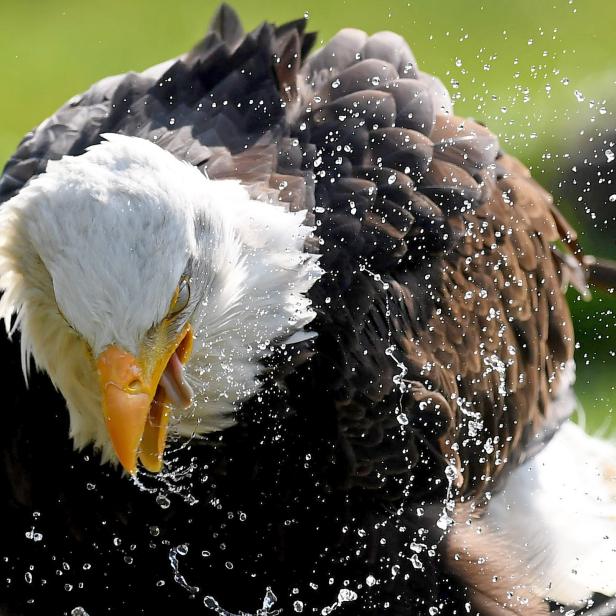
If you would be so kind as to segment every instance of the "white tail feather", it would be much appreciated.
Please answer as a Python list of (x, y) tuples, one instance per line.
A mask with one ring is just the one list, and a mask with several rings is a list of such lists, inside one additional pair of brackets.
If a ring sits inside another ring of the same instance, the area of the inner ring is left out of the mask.
[(590, 436), (572, 422), (566, 422), (545, 449), (529, 462), (513, 472), (503, 492), (493, 497), (481, 524), (485, 530), (498, 536), (510, 547), (512, 557), (532, 575), (536, 594), (569, 605), (579, 605), (596, 591), (606, 595), (616, 595), (616, 447), (607, 442)]

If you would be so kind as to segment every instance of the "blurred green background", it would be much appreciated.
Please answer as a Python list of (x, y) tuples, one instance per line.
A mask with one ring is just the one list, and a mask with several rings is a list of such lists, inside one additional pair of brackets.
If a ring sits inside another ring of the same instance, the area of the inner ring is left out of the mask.
[[(561, 185), (598, 125), (616, 126), (613, 109), (616, 103), (616, 2), (601, 0), (469, 0), (411, 1), (338, 0), (236, 0), (233, 4), (249, 28), (264, 20), (280, 22), (308, 14), (311, 27), (325, 40), (342, 27), (353, 26), (372, 32), (389, 28), (407, 37), (422, 69), (438, 75), (450, 89), (459, 115), (470, 115), (488, 124), (499, 135), (505, 147), (531, 166), (537, 179), (556, 192), (559, 205), (580, 229), (593, 224), (592, 204), (573, 210), (574, 200)], [(200, 0), (0, 0), (0, 161), (7, 160), (22, 135), (70, 97), (106, 75), (146, 67), (182, 52), (202, 35), (218, 3)], [(569, 293), (578, 331), (578, 392), (587, 414), (590, 429), (608, 428), (612, 408), (616, 408), (616, 301), (608, 295), (596, 294), (592, 302), (583, 304), (575, 293)], [(616, 258), (616, 226), (607, 227), (598, 234), (582, 233), (582, 241), (587, 250)], [(606, 202), (601, 207), (616, 207), (616, 203)]]

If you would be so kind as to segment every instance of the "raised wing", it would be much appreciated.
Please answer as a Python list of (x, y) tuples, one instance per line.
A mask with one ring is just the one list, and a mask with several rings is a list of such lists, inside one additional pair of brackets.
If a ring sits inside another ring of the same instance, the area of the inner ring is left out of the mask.
[[(262, 198), (277, 198), (280, 181), (272, 178), (277, 150), (286, 131), (285, 109), (281, 102), (276, 71), (272, 68), (274, 55), (284, 52), (290, 36), (299, 44), (309, 47), (313, 35), (304, 35), (305, 22), (301, 20), (279, 28), (267, 23), (245, 36), (234, 12), (224, 4), (214, 18), (207, 36), (191, 51), (177, 59), (168, 61), (140, 73), (132, 72), (103, 79), (84, 93), (73, 98), (25, 137), (5, 167), (0, 183), (0, 202), (12, 197), (31, 177), (44, 171), (48, 161), (67, 155), (80, 155), (89, 146), (100, 142), (104, 134), (112, 132), (138, 136), (154, 141), (180, 158), (200, 167), (209, 166), (208, 173), (213, 177), (232, 175), (246, 180)], [(251, 152), (234, 162), (230, 155), (244, 152), (249, 147)]]

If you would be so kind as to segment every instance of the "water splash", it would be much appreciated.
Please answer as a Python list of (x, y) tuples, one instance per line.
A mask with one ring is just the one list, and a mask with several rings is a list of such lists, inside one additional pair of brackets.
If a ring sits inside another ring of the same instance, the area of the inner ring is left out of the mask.
[(198, 594), (200, 590), (198, 586), (191, 586), (186, 580), (179, 570), (179, 556), (185, 556), (188, 552), (188, 547), (185, 543), (171, 549), (169, 553), (169, 560), (173, 573), (175, 582), (192, 595)]
[(175, 456), (183, 450), (189, 447), (193, 439), (189, 438), (181, 441), (170, 440), (166, 452), (166, 458), (169, 462), (165, 463), (163, 470), (157, 474), (153, 474), (141, 471), (131, 477), (132, 484), (143, 492), (156, 495), (156, 503), (163, 509), (168, 509), (171, 505), (171, 497), (178, 497), (190, 506), (197, 505), (199, 501), (193, 494), (193, 484), (203, 475), (203, 469), (191, 460), (188, 464), (183, 464)]
[[(408, 373), (408, 368), (404, 361), (398, 358), (395, 353), (398, 348), (392, 341), (392, 330), (390, 302), (390, 284), (383, 280), (382, 276), (371, 271), (363, 264), (358, 268), (369, 275), (373, 280), (381, 285), (385, 295), (385, 312), (387, 327), (387, 336), (388, 346), (384, 352), (394, 363), (398, 371), (392, 378), (399, 395), (396, 407), (396, 416), (404, 439), (407, 430), (408, 430), (409, 419), (404, 410), (404, 397), (410, 383), (406, 377)], [(454, 485), (459, 472), (453, 462), (449, 460), (445, 470), (445, 475), (447, 482), (447, 492), (442, 502), (443, 506), (441, 513), (436, 523), (437, 527), (444, 531), (438, 539), (437, 544), (441, 542), (446, 535), (446, 531), (453, 525), (453, 519), (450, 514), (454, 511), (455, 506), (454, 493)], [(423, 569), (423, 565), (420, 560), (416, 550), (414, 554), (402, 555), (404, 559), (409, 560), (415, 569)], [(321, 615), (326, 616), (341, 605), (340, 594), (337, 602), (321, 610)], [(387, 517), (383, 524), (394, 522), (403, 514), (403, 510), (399, 509)], [(480, 414), (467, 411), (481, 429), (483, 426)], [(433, 556), (436, 545), (431, 550), (427, 550), (429, 556)], [(432, 365), (427, 363), (425, 369), (427, 373), (431, 370)], [(413, 545), (418, 546), (423, 544), (413, 541)], [(428, 289), (432, 285), (428, 284)], [(357, 595), (353, 593), (355, 599)]]
[(283, 612), (279, 609), (273, 609), (278, 599), (270, 587), (267, 587), (261, 608), (257, 609), (254, 615), (247, 612), (241, 611), (237, 614), (228, 611), (223, 608), (213, 596), (209, 595), (203, 598), (203, 603), (206, 608), (221, 616), (278, 616)]
[(242, 614), (241, 615), (233, 614), (225, 610), (219, 604), (212, 596), (206, 596), (203, 601), (204, 606), (208, 609), (221, 616), (246, 616)]
[(484, 373), (484, 378), (488, 376), (491, 372), (496, 372), (498, 376), (498, 391), (500, 395), (507, 396), (506, 379), (506, 364), (496, 355), (494, 354), (483, 358), (485, 368)]
[(345, 603), (357, 600), (358, 596), (356, 592), (352, 590), (347, 588), (342, 588), (339, 592), (335, 603), (332, 604), (321, 609), (320, 615), (327, 616), (335, 610)]

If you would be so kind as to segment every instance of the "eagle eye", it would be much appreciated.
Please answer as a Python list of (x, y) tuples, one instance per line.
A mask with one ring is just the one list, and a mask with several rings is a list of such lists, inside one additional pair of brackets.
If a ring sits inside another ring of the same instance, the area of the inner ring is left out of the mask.
[(187, 307), (190, 299), (190, 286), (187, 278), (183, 277), (175, 291), (168, 313), (168, 318), (173, 318)]

